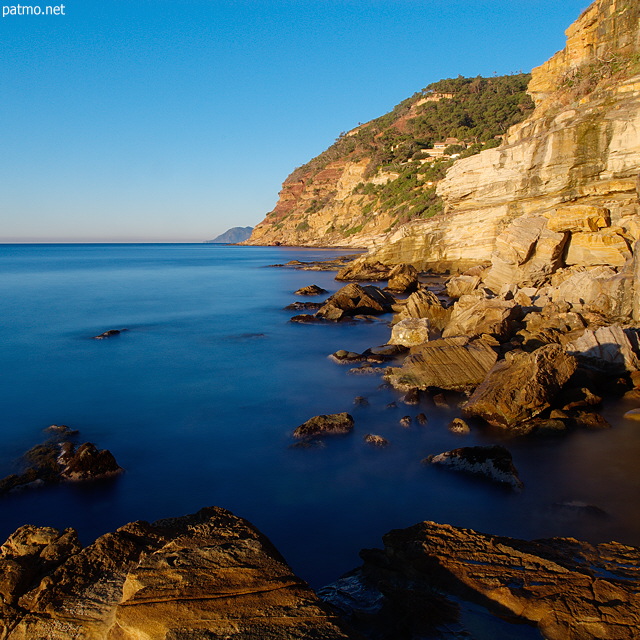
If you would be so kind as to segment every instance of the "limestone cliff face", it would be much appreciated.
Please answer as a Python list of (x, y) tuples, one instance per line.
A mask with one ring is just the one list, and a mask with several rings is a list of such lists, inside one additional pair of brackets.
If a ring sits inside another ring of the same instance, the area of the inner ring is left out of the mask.
[(497, 237), (518, 217), (557, 217), (556, 213), (570, 206), (578, 217), (595, 207), (607, 211), (607, 222), (596, 228), (575, 227), (562, 229), (566, 265), (609, 265), (620, 267), (630, 255), (630, 247), (640, 236), (640, 222), (637, 186), (640, 158), (640, 4), (631, 0), (596, 0), (567, 31), (567, 47), (541, 66), (533, 70), (529, 90), (537, 108), (525, 121), (511, 128), (502, 145), (455, 163), (436, 187), (446, 206), (443, 214), (401, 229), (375, 252), (375, 259), (390, 263), (410, 262), (423, 268), (465, 268), (470, 261), (489, 263), (493, 256)]
[(409, 221), (428, 218), (440, 212), (443, 204), (435, 193), (435, 186), (452, 162), (451, 155), (476, 153), (480, 148), (496, 146), (509, 125), (522, 120), (534, 106), (525, 91), (529, 76), (521, 74), (494, 78), (456, 78), (434, 83), (398, 105), (393, 111), (340, 136), (331, 147), (302, 167), (295, 170), (284, 182), (277, 205), (255, 229), (247, 244), (269, 244), (372, 247), (384, 243), (388, 235)]

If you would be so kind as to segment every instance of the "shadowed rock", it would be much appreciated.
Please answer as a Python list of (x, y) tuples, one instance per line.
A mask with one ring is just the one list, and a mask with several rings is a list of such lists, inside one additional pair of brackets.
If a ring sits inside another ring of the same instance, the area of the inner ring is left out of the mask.
[(463, 447), (435, 455), (431, 455), (424, 459), (422, 463), (442, 465), (454, 470), (483, 476), (492, 481), (508, 485), (512, 488), (518, 490), (522, 488), (523, 484), (513, 463), (510, 452), (502, 446), (498, 445), (485, 446)]
[[(514, 623), (512, 638), (520, 637), (519, 623), (535, 625), (546, 640), (635, 640), (640, 622), (640, 549), (612, 542), (593, 545), (570, 538), (529, 541), (480, 533), (475, 531), (432, 522), (422, 522), (406, 529), (394, 530), (383, 537), (384, 550), (362, 550), (364, 566), (350, 575), (350, 594), (369, 594), (364, 600), (370, 607), (368, 620), (365, 609), (356, 610), (360, 603), (354, 598), (351, 610), (354, 622), (370, 620), (373, 611), (374, 628), (378, 629), (386, 614), (393, 624), (400, 613), (403, 627), (417, 624), (428, 611), (448, 611), (469, 602), (479, 604), (501, 619)], [(346, 615), (350, 613), (349, 601), (343, 598), (335, 601)], [(324, 589), (320, 592), (332, 603), (337, 594), (334, 589)], [(433, 627), (441, 621), (432, 620), (431, 633), (424, 629), (419, 637), (436, 637)], [(411, 594), (414, 606), (408, 605), (399, 594)], [(436, 601), (435, 594), (446, 599), (444, 603)], [(473, 637), (468, 632), (457, 637)], [(392, 633), (384, 638), (396, 638)]]
[(403, 293), (411, 292), (416, 290), (419, 284), (419, 274), (414, 266), (407, 264), (398, 264), (390, 271), (387, 288), (392, 291)]
[(379, 314), (391, 311), (391, 306), (394, 302), (394, 298), (389, 294), (372, 285), (362, 287), (354, 282), (342, 288), (328, 298), (324, 305), (316, 313), (316, 317), (333, 321), (338, 321), (346, 317), (354, 316), (362, 314)]

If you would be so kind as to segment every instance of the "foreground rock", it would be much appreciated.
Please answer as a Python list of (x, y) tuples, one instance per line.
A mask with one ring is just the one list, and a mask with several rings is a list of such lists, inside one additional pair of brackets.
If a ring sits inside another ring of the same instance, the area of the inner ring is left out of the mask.
[(524, 486), (512, 461), (511, 453), (503, 446), (497, 445), (485, 446), (464, 447), (434, 455), (428, 456), (423, 462), (427, 464), (434, 464), (444, 466), (454, 470), (483, 476), (490, 480), (507, 485), (516, 490), (520, 490)]
[(24, 454), (23, 459), (24, 472), (17, 474), (12, 474), (0, 480), (0, 495), (12, 491), (24, 488), (31, 488), (67, 480), (76, 481), (98, 480), (114, 476), (124, 471), (117, 463), (112, 453), (107, 450), (98, 450), (94, 443), (87, 442), (78, 446), (71, 440), (79, 433), (63, 425), (53, 425), (44, 430), (52, 436), (45, 443), (37, 445)]
[(465, 415), (480, 417), (495, 426), (512, 428), (534, 417), (550, 406), (553, 399), (574, 372), (577, 366), (575, 358), (565, 353), (559, 344), (551, 344), (539, 348), (532, 353), (512, 352), (507, 359), (499, 361), (489, 373), (483, 383), (476, 389), (463, 409)]
[[(631, 640), (636, 638), (640, 617), (640, 549), (613, 542), (593, 545), (570, 538), (556, 538), (531, 542), (492, 535), (432, 522), (422, 522), (410, 528), (392, 531), (384, 537), (384, 550), (365, 550), (360, 552), (365, 564), (359, 569), (320, 593), (366, 632), (375, 629), (383, 640), (398, 638), (398, 628), (414, 632), (400, 637), (435, 637), (436, 625), (446, 621), (448, 630), (457, 610), (468, 602), (479, 604), (501, 619), (517, 624), (527, 623), (536, 626), (546, 640)], [(461, 628), (459, 637), (474, 637)], [(518, 627), (514, 625), (513, 638), (520, 637)]]
[(100, 537), (91, 545), (82, 549), (72, 528), (62, 532), (46, 527), (22, 526), (0, 548), (0, 636), (9, 640), (36, 638), (66, 640), (70, 638), (134, 640), (141, 638), (170, 638), (176, 640), (218, 638), (281, 640), (292, 639), (339, 639), (353, 637), (301, 579), (296, 577), (269, 541), (248, 522), (223, 509), (211, 507), (189, 516), (158, 521), (154, 523), (135, 522)]
[(433, 387), (449, 390), (466, 391), (472, 390), (483, 381), (497, 359), (497, 353), (483, 340), (469, 340), (462, 337), (436, 340), (414, 347), (401, 368), (390, 368), (386, 375), (387, 380), (395, 387), (402, 390), (416, 388), (424, 390)]
[(349, 414), (345, 412), (336, 414), (320, 415), (313, 417), (295, 429), (292, 435), (296, 438), (307, 438), (326, 435), (341, 435), (346, 434), (352, 431), (354, 424), (353, 417)]

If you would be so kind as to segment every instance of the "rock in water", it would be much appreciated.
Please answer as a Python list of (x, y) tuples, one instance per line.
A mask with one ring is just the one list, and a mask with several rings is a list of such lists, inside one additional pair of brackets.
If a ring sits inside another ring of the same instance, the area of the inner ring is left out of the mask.
[(327, 299), (324, 305), (317, 311), (316, 316), (327, 320), (338, 321), (346, 317), (362, 314), (379, 314), (391, 311), (391, 306), (394, 302), (394, 298), (389, 294), (372, 285), (362, 286), (352, 283), (343, 287)]
[[(640, 549), (614, 542), (593, 545), (570, 538), (527, 541), (492, 535), (432, 522), (423, 522), (406, 529), (394, 530), (384, 536), (384, 550), (362, 550), (361, 555), (365, 562), (359, 574), (365, 577), (369, 589), (376, 589), (387, 598), (383, 603), (395, 608), (391, 615), (401, 606), (403, 621), (419, 620), (425, 613), (420, 605), (409, 605), (398, 594), (412, 593), (414, 603), (420, 603), (420, 596), (433, 598), (433, 592), (443, 594), (450, 602), (471, 601), (482, 605), (499, 618), (518, 624), (527, 623), (537, 626), (545, 640), (635, 640), (638, 636), (638, 622), (640, 618), (640, 597), (637, 592), (640, 581)], [(514, 627), (512, 638), (520, 637), (519, 627)], [(389, 590), (389, 576), (393, 576), (393, 588)], [(438, 637), (423, 633), (423, 637)]]
[(374, 434), (366, 434), (364, 437), (365, 444), (366, 443), (376, 447), (383, 447), (388, 446), (389, 443), (388, 440), (381, 436)]
[(441, 465), (460, 471), (482, 475), (495, 482), (506, 484), (517, 490), (522, 488), (523, 484), (513, 463), (511, 455), (507, 449), (499, 445), (464, 447), (430, 456), (423, 461), (427, 463)]
[(294, 438), (305, 438), (323, 435), (339, 435), (346, 434), (352, 431), (354, 424), (353, 417), (344, 411), (343, 413), (315, 416), (296, 428), (293, 433)]
[(463, 409), (464, 415), (481, 417), (489, 423), (496, 426), (511, 428), (537, 415), (550, 406), (551, 401), (575, 371), (577, 365), (575, 358), (565, 353), (559, 344), (550, 344), (541, 347), (531, 353), (520, 353), (507, 360), (501, 360), (491, 369), (486, 378), (476, 389)]
[(313, 284), (299, 289), (295, 291), (295, 295), (313, 296), (328, 293), (327, 290), (322, 288), (317, 285)]
[(126, 329), (119, 330), (114, 329), (106, 331), (104, 333), (94, 336), (93, 335), (93, 339), (98, 340), (107, 339), (118, 335), (122, 333)]
[(0, 635), (7, 640), (38, 638), (65, 640), (71, 638), (136, 640), (140, 638), (192, 639), (233, 638), (238, 640), (343, 639), (353, 637), (301, 579), (297, 578), (268, 540), (249, 523), (223, 509), (211, 507), (192, 515), (149, 523), (136, 521), (101, 537), (81, 551), (75, 532), (69, 529), (62, 533), (50, 528), (25, 526), (17, 530), (0, 549)]

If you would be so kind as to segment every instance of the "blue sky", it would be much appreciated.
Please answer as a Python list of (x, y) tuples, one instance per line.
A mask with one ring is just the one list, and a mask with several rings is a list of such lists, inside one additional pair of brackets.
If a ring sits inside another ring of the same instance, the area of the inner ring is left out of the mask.
[(0, 19), (0, 241), (202, 241), (235, 226), (256, 225), (275, 204), (282, 180), (294, 169), (330, 145), (341, 132), (380, 115), (431, 82), (446, 77), (502, 74), (531, 70), (564, 46), (564, 30), (589, 3), (585, 0), (165, 0), (67, 0), (62, 16), (8, 16)]

